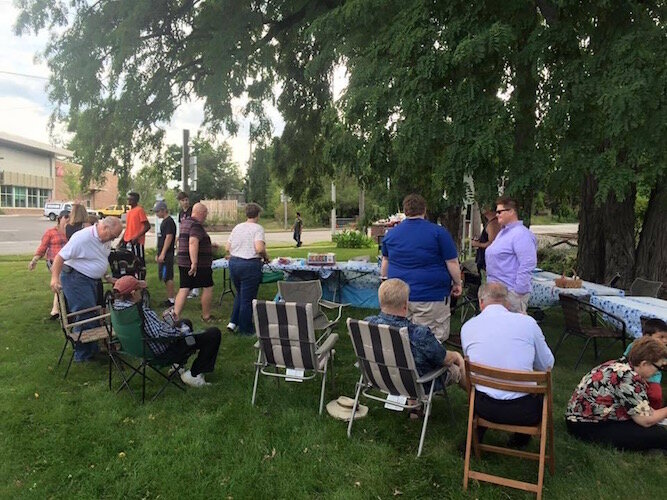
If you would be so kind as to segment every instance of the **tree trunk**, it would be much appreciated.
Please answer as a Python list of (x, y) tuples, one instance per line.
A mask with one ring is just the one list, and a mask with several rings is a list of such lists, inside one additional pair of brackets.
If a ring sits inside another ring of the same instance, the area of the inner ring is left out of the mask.
[(623, 288), (629, 288), (634, 278), (633, 272), (635, 261), (635, 245), (634, 230), (635, 214), (634, 210), (636, 194), (636, 185), (632, 184), (623, 201), (618, 201), (615, 193), (611, 192), (602, 207), (602, 228), (605, 241), (604, 259), (605, 263), (604, 272), (604, 282), (608, 282), (618, 272), (621, 276), (619, 286)]
[(581, 190), (581, 199), (579, 217), (577, 262), (577, 273), (585, 280), (599, 283), (604, 280), (605, 270), (605, 248), (602, 223), (602, 212), (595, 202), (595, 195), (597, 191), (597, 182), (592, 174), (587, 174), (582, 181)]
[[(667, 179), (659, 179), (651, 194), (643, 223), (636, 255), (635, 277), (640, 277), (651, 280), (667, 283), (667, 219), (664, 215), (667, 211), (667, 187), (665, 183)], [(665, 285), (663, 285), (662, 291), (664, 296)]]
[(461, 235), (462, 228), (461, 225), (461, 207), (449, 207), (439, 215), (440, 222), (445, 229), (447, 229), (451, 235), (455, 243), (458, 250), (460, 251)]

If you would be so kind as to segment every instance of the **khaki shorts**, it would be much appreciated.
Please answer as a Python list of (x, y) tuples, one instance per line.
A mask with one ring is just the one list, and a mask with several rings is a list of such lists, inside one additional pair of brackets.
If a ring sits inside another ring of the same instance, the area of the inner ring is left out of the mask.
[(442, 343), (449, 337), (450, 331), (450, 318), (451, 314), (449, 300), (445, 301), (431, 302), (408, 302), (408, 319), (414, 323), (429, 327), (437, 340)]
[(527, 314), (528, 303), (530, 298), (530, 293), (522, 294), (518, 294), (512, 291), (508, 291), (508, 296), (507, 300), (508, 304), (508, 309), (512, 312), (516, 312), (520, 313)]

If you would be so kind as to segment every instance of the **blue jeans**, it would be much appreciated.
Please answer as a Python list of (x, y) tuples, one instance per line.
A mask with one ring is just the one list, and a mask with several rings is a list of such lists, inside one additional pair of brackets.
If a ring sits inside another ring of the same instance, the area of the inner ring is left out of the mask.
[[(74, 312), (96, 306), (97, 304), (98, 284), (98, 280), (90, 278), (72, 269), (71, 272), (62, 271), (60, 277), (62, 288), (66, 299), (69, 312)], [(78, 362), (90, 360), (99, 349), (97, 343), (90, 343), (86, 344), (75, 344), (74, 360)], [(97, 314), (93, 311), (91, 312), (82, 314), (75, 317), (74, 321), (80, 321), (94, 316)], [(77, 333), (82, 330), (96, 327), (95, 322), (89, 324), (80, 326), (73, 329)]]
[(236, 290), (231, 319), (230, 321), (239, 326), (239, 331), (243, 334), (254, 334), (254, 327), (252, 319), (252, 300), (257, 297), (258, 290), (262, 280), (262, 268), (263, 264), (260, 259), (244, 259), (236, 257), (231, 257), (229, 265), (231, 280)]

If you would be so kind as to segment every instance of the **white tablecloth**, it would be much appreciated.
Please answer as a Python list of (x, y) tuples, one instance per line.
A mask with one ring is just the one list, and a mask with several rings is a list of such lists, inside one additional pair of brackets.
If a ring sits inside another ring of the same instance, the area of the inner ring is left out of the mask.
[(637, 297), (639, 296), (626, 297), (592, 296), (590, 299), (590, 303), (609, 313), (619, 317), (625, 322), (627, 330), (630, 336), (639, 337), (642, 335), (641, 322), (641, 317), (654, 318), (658, 318), (667, 321), (667, 301), (650, 297)]
[(560, 276), (556, 274), (546, 271), (534, 272), (531, 281), (532, 290), (529, 305), (532, 307), (539, 307), (543, 308), (555, 306), (559, 304), (559, 294), (564, 293), (577, 297), (592, 296), (624, 296), (623, 290), (585, 281), (582, 284), (582, 288), (563, 288), (557, 287), (554, 280)]

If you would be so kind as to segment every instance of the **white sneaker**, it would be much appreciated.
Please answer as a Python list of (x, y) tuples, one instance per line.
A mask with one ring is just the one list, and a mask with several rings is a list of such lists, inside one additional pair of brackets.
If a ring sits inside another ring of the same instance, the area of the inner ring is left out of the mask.
[(203, 374), (200, 374), (196, 376), (192, 376), (191, 371), (187, 370), (180, 376), (183, 383), (192, 387), (202, 387), (206, 385), (210, 385), (205, 380)]
[(188, 298), (195, 298), (199, 296), (199, 288), (193, 288), (195, 289), (191, 289), (190, 294), (189, 292)]
[(168, 371), (168, 375), (170, 375), (176, 371), (180, 372), (179, 373), (179, 375), (182, 375), (185, 371), (185, 369), (178, 364), (174, 362)]
[(231, 332), (236, 332), (238, 329), (237, 325), (232, 322), (229, 322), (226, 328)]

